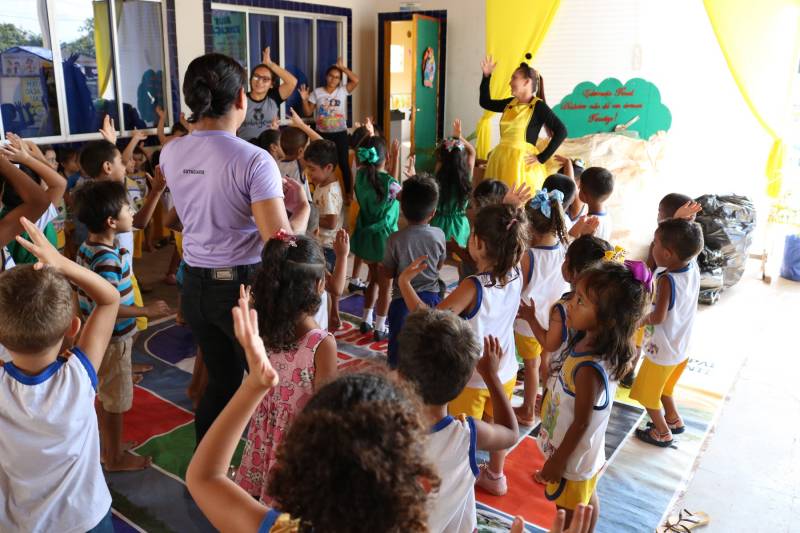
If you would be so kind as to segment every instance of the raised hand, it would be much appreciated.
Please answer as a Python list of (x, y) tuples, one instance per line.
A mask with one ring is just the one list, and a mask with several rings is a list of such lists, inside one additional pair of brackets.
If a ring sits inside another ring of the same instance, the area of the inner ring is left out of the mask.
[(16, 236), (16, 241), (39, 260), (34, 266), (37, 271), (47, 265), (57, 267), (67, 261), (49, 241), (38, 227), (25, 217), (21, 217), (20, 222), (28, 236), (30, 240), (27, 240), (20, 235)]
[(491, 55), (486, 55), (481, 61), (481, 68), (484, 76), (487, 77), (491, 75), (493, 71), (496, 67), (496, 63)]
[(528, 202), (533, 196), (531, 189), (526, 183), (519, 183), (509, 190), (504, 197), (502, 203), (504, 204), (511, 205), (517, 208), (520, 208)]
[(498, 338), (491, 336), (486, 336), (484, 339), (484, 347), (482, 356), (477, 364), (476, 369), (480, 375), (486, 379), (490, 376), (498, 374), (500, 361), (503, 356), (503, 351)]
[(462, 137), (462, 125), (461, 120), (457, 118), (457, 119), (454, 120), (452, 128), (453, 128), (452, 136), (461, 139)]
[(259, 334), (257, 311), (250, 308), (250, 290), (241, 285), (238, 306), (232, 309), (235, 336), (245, 352), (249, 370), (245, 384), (258, 389), (270, 389), (278, 384), (278, 375), (270, 363), (263, 340)]
[(165, 116), (165, 112), (163, 108), (159, 105), (155, 105), (155, 112), (157, 116), (158, 116), (160, 120), (164, 118)]
[(103, 124), (99, 131), (105, 140), (115, 145), (117, 139), (117, 135), (113, 118), (110, 117), (110, 115), (106, 114), (103, 120)]
[(308, 100), (310, 96), (310, 91), (307, 85), (303, 84), (298, 87), (298, 92), (303, 102), (309, 101)]
[(349, 254), (350, 247), (349, 234), (345, 229), (342, 228), (337, 231), (334, 241), (333, 245), (333, 249), (337, 259), (342, 258), (346, 259)]
[(338, 57), (335, 65), (339, 70), (343, 70), (347, 68), (346, 67), (344, 64), (343, 58), (342, 57)]
[(131, 137), (132, 137), (132, 141), (135, 140), (136, 144), (147, 139), (148, 135), (140, 130), (136, 129), (133, 129)]
[(406, 167), (404, 170), (404, 175), (408, 178), (412, 177), (416, 175), (415, 162), (415, 155), (412, 154), (407, 157)]
[(21, 137), (13, 133), (9, 132), (6, 137), (9, 142), (8, 144), (0, 144), (0, 154), (4, 155), (8, 160), (21, 164), (25, 164), (34, 158), (28, 147)]
[(293, 126), (303, 129), (306, 125), (302, 118), (298, 115), (294, 108), (290, 108), (290, 119)]
[(575, 223), (572, 230), (570, 230), (570, 234), (574, 237), (578, 237), (584, 235), (592, 235), (599, 226), (600, 221), (598, 217), (585, 215), (580, 217)]
[(428, 256), (420, 256), (401, 272), (398, 278), (398, 283), (409, 282), (413, 279), (421, 272), (427, 268), (427, 262)]
[(693, 220), (695, 216), (698, 212), (702, 211), (702, 208), (700, 204), (694, 201), (690, 201), (679, 207), (673, 216), (673, 218), (680, 218), (689, 220)]
[(263, 49), (262, 54), (262, 63), (268, 67), (272, 65), (272, 62), (270, 52), (270, 47), (267, 47)]
[(160, 165), (157, 165), (155, 169), (155, 175), (146, 174), (146, 178), (152, 190), (159, 192), (163, 192), (166, 188), (166, 180), (161, 170)]

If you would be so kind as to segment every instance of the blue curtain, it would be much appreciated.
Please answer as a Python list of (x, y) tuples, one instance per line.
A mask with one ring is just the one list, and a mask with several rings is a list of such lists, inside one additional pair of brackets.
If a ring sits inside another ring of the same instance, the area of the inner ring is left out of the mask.
[[(298, 78), (298, 85), (311, 85), (313, 63), (312, 50), (312, 20), (287, 17), (284, 20), (284, 37), (286, 69)], [(287, 100), (287, 106), (294, 109), (302, 115), (302, 103), (296, 90)]]
[(249, 51), (251, 68), (261, 63), (263, 49), (269, 46), (271, 49), (271, 57), (273, 61), (279, 62), (280, 52), (278, 37), (278, 27), (279, 21), (278, 16), (249, 14)]
[(335, 21), (321, 20), (317, 20), (317, 41), (316, 45), (317, 49), (316, 86), (324, 86), (326, 82), (325, 75), (327, 69), (331, 66), (335, 64), (339, 56), (339, 23)]

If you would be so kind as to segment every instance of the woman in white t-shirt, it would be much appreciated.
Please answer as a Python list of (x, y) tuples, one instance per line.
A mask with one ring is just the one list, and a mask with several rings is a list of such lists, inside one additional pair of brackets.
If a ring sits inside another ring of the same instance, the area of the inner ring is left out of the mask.
[[(303, 103), (303, 111), (305, 115), (314, 115), (317, 130), (323, 138), (333, 141), (337, 146), (338, 165), (341, 170), (347, 204), (353, 197), (353, 183), (349, 160), (349, 140), (347, 132), (347, 98), (359, 83), (358, 77), (344, 65), (342, 58), (338, 58), (337, 63), (326, 70), (326, 85), (310, 91), (307, 86), (303, 85), (298, 89)], [(346, 74), (347, 82), (343, 87), (342, 80)]]

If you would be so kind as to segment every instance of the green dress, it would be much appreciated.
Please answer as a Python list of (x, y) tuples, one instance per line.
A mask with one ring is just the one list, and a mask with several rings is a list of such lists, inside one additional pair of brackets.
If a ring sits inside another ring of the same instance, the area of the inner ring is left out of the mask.
[(383, 260), (385, 245), (389, 236), (398, 230), (399, 206), (396, 195), (400, 188), (398, 183), (390, 174), (383, 172), (378, 172), (378, 178), (385, 192), (383, 198), (379, 198), (369, 181), (364, 170), (359, 170), (356, 176), (354, 190), (359, 206), (359, 210), (354, 231), (351, 238), (351, 249), (355, 255), (369, 262), (379, 262)]
[(452, 191), (449, 198), (446, 202), (440, 201), (435, 215), (430, 223), (433, 226), (438, 227), (444, 232), (446, 243), (453, 239), (462, 247), (467, 247), (470, 232), (470, 225), (466, 213), (469, 201), (459, 202), (455, 191)]

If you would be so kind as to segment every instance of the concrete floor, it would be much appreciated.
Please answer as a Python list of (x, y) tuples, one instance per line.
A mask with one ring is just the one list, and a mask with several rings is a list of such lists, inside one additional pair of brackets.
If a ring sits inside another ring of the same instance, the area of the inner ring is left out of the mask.
[[(711, 307), (701, 306), (693, 336), (693, 349), (698, 353), (721, 350), (745, 361), (723, 409), (706, 451), (699, 459), (699, 467), (674, 508), (707, 512), (712, 522), (700, 531), (712, 532), (800, 532), (796, 517), (800, 515), (800, 423), (800, 395), (797, 385), (800, 374), (800, 350), (796, 342), (789, 342), (789, 333), (800, 330), (800, 284), (777, 278), (770, 286), (760, 281), (757, 263), (752, 261), (739, 284), (725, 292), (717, 304)], [(175, 308), (177, 302), (177, 289), (162, 282), (173, 247), (169, 246), (146, 256), (135, 264), (138, 279), (152, 291), (145, 295), (145, 302), (161, 298)]]

